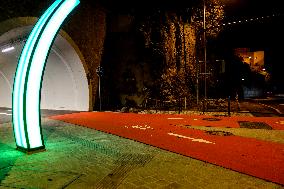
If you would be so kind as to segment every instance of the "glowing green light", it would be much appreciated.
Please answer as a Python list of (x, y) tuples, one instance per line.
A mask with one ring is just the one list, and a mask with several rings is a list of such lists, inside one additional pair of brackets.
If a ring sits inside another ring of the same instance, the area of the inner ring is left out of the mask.
[(34, 27), (24, 47), (19, 60), (14, 79), (13, 94), (13, 125), (17, 148), (27, 151), (31, 151), (37, 149), (44, 148), (44, 143), (41, 132), (40, 111), (40, 93), (43, 73), (50, 47), (62, 23), (69, 14), (80, 2), (79, 0), (56, 0), (40, 18)]
[(44, 25), (50, 16), (51, 14), (61, 1), (62, 0), (57, 0), (59, 1), (54, 2), (49, 8), (42, 16), (34, 27), (24, 47), (18, 64), (17, 69), (15, 76), (13, 90), (13, 119), (14, 133), (16, 140), (16, 144), (21, 147), (26, 148), (28, 147), (26, 139), (23, 118), (23, 102), (24, 84), (24, 80), (26, 76), (26, 73), (29, 61), (34, 47), (37, 39)]

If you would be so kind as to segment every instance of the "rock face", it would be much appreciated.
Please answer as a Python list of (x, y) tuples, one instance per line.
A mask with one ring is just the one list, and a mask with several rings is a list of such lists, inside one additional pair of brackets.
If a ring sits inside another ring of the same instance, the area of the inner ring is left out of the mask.
[(122, 113), (128, 113), (129, 112), (129, 108), (127, 107), (123, 107), (121, 110)]
[(129, 112), (134, 113), (138, 113), (139, 111), (139, 110), (135, 108), (131, 108), (130, 107)]

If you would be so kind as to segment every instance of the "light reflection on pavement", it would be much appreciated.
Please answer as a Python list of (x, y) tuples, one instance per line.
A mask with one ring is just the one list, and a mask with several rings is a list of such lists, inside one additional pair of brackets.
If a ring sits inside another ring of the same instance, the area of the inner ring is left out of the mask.
[[(80, 111), (63, 110), (52, 110), (42, 109), (41, 112), (41, 116), (43, 117), (47, 117), (57, 115), (61, 115), (65, 114), (76, 113)], [(11, 122), (12, 118), (12, 110), (13, 109), (9, 108), (0, 107), (0, 124), (4, 123)]]

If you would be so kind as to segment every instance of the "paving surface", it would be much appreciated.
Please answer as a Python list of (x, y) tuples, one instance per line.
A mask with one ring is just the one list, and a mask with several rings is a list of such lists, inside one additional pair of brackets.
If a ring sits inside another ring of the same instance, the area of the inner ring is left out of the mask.
[(0, 188), (62, 188), (173, 188), (267, 188), (284, 188), (284, 187), (276, 184), (214, 165), (184, 156), (159, 149), (154, 147), (116, 136), (100, 132), (93, 129), (86, 128), (54, 120), (45, 119), (43, 121), (43, 130), (47, 151), (30, 155), (15, 150), (15, 146), (12, 132), (11, 123), (0, 124)]
[(284, 119), (271, 117), (263, 118), (237, 116), (233, 117), (216, 117), (204, 115), (180, 115), (158, 114), (140, 114), (128, 113), (106, 112), (83, 112), (79, 113), (53, 116), (51, 118), (74, 124), (80, 125), (134, 140), (193, 158), (204, 161), (250, 175), (278, 183), (284, 185), (284, 148), (284, 144), (259, 140), (251, 138), (236, 136), (230, 132), (218, 131), (207, 131), (190, 128), (193, 126), (201, 126), (221, 128), (237, 128), (269, 130), (284, 130)]

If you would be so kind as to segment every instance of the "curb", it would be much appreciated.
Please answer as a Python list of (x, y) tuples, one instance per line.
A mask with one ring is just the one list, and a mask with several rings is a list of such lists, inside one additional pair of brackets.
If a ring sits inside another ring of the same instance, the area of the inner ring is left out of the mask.
[(259, 103), (261, 105), (272, 109), (276, 111), (277, 113), (282, 114), (283, 114), (280, 110), (271, 106), (265, 104)]

